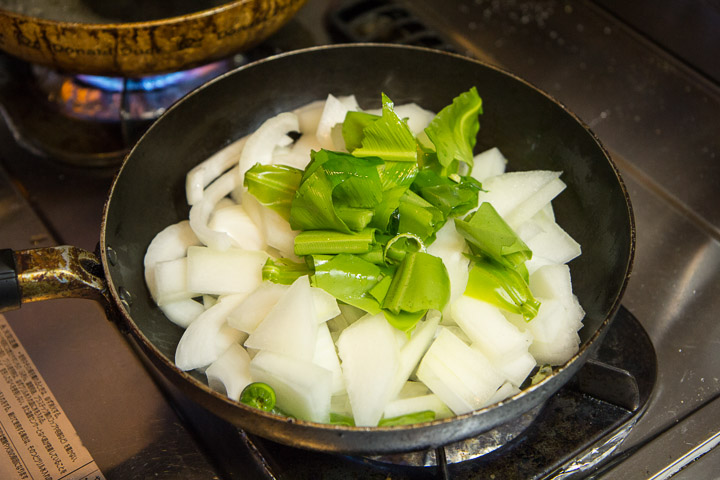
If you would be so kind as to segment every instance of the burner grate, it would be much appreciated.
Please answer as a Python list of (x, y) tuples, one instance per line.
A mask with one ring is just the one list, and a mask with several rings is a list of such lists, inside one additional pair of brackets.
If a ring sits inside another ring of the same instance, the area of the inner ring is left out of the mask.
[(448, 51), (454, 51), (454, 47), (450, 46), (439, 34), (429, 28), (404, 7), (393, 2), (385, 0), (354, 0), (341, 3), (339, 7), (333, 10), (328, 14), (327, 21), (329, 30), (335, 41), (339, 43), (350, 42), (374, 42), (403, 44), (428, 47)]

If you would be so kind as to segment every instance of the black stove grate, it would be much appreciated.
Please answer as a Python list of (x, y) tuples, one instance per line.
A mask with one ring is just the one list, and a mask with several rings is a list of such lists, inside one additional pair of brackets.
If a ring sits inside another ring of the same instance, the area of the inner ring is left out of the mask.
[(386, 0), (351, 0), (338, 3), (337, 8), (331, 9), (327, 15), (327, 25), (331, 36), (336, 43), (360, 42), (368, 42), (391, 43), (420, 46), (448, 51), (455, 51), (454, 47), (447, 42), (436, 32), (427, 26), (405, 7), (397, 3)]

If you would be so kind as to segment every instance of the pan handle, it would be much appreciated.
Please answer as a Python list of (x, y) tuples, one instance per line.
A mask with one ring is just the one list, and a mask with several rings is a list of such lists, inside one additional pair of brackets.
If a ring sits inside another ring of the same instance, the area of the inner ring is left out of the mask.
[(96, 300), (104, 306), (106, 311), (110, 308), (111, 302), (101, 263), (96, 255), (83, 249), (71, 246), (50, 247), (15, 251), (6, 249), (0, 250), (0, 312), (16, 309), (25, 303), (60, 298), (83, 298)]

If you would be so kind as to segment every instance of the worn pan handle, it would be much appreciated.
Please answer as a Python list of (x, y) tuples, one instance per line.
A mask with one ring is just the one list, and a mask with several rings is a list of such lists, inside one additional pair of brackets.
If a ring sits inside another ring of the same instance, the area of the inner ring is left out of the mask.
[(73, 246), (52, 247), (13, 251), (6, 249), (0, 250), (0, 312), (16, 309), (25, 303), (60, 298), (83, 298), (96, 300), (102, 304), (106, 311), (110, 309), (111, 302), (107, 284), (103, 275), (102, 265), (95, 254)]

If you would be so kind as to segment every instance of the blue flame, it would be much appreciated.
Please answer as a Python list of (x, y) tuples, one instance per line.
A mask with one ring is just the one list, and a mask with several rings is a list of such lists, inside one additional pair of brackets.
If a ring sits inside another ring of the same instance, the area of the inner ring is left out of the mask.
[(203, 68), (201, 66), (197, 69), (145, 77), (127, 79), (120, 77), (103, 76), (93, 75), (78, 75), (77, 78), (87, 84), (109, 92), (134, 91), (152, 91), (165, 88), (182, 82), (186, 79), (195, 77), (204, 73), (195, 71)]

